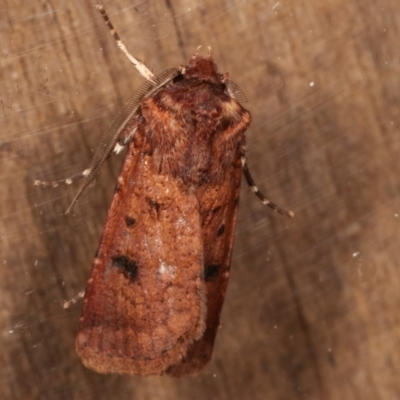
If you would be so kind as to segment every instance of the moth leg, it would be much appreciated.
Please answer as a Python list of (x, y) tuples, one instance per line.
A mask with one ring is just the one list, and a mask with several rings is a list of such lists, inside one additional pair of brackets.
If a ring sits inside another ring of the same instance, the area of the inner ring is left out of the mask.
[(69, 185), (83, 178), (87, 177), (90, 172), (90, 170), (89, 169), (85, 169), (85, 170), (79, 173), (67, 178), (53, 181), (49, 181), (35, 180), (34, 183), (35, 186), (49, 187), (50, 186), (54, 188), (59, 186), (61, 184), (65, 184)]
[[(118, 116), (115, 123), (111, 124), (111, 129), (105, 133), (96, 149), (88, 168), (81, 172), (68, 178), (52, 181), (35, 180), (34, 183), (35, 186), (49, 187), (50, 186), (55, 188), (61, 184), (70, 184), (84, 178), (85, 180), (82, 184), (71, 204), (65, 213), (68, 214), (74, 204), (84, 190), (90, 183), (101, 166), (110, 155), (112, 151), (118, 154), (132, 138), (136, 130), (140, 120), (133, 117), (129, 124), (125, 122), (122, 126), (118, 128), (120, 118)], [(120, 140), (117, 141), (118, 137)]]
[[(43, 181), (38, 179), (33, 182), (35, 186), (47, 187), (51, 187), (56, 188), (61, 184), (65, 184), (69, 185), (81, 179), (86, 178), (90, 174), (92, 170), (96, 169), (96, 171), (101, 167), (101, 163), (93, 168), (90, 167), (79, 173), (74, 175), (67, 178), (51, 181)], [(123, 150), (132, 138), (136, 130), (136, 126), (133, 130), (129, 127), (121, 132), (120, 136), (117, 142), (116, 142), (112, 151), (118, 154)], [(111, 155), (111, 152), (107, 152), (106, 159)]]
[[(89, 167), (83, 171), (67, 178), (51, 181), (43, 181), (38, 179), (34, 180), (34, 185), (44, 187), (51, 187), (56, 188), (61, 184), (65, 184), (69, 185), (81, 179), (86, 178), (90, 174), (93, 169)], [(118, 154), (123, 150), (132, 138), (135, 130), (127, 130), (121, 133), (121, 137), (115, 145), (112, 151)], [(96, 171), (100, 168), (100, 164), (96, 169)], [(109, 153), (106, 158), (107, 158), (111, 155)]]
[[(102, 138), (99, 144), (96, 149), (89, 166), (82, 174), (85, 179), (78, 191), (71, 204), (65, 213), (68, 214), (71, 209), (80, 196), (93, 179), (95, 175), (99, 170), (102, 165), (105, 161), (111, 154), (112, 150), (113, 151), (118, 154), (122, 150), (126, 144), (125, 142), (116, 142), (118, 135), (115, 134), (111, 136), (110, 133), (115, 133), (111, 129), (109, 134), (108, 131)], [(136, 131), (139, 120), (134, 120), (135, 123), (121, 131), (125, 138), (132, 138), (132, 137)]]
[(34, 185), (44, 187), (57, 187), (61, 184), (65, 184), (69, 185), (79, 180), (87, 177), (97, 172), (105, 160), (110, 156), (112, 151), (117, 154), (122, 151), (132, 138), (136, 131), (139, 120), (134, 118), (133, 118), (131, 122), (119, 133), (118, 140), (115, 144), (115, 138), (110, 137), (108, 133), (102, 139), (100, 144), (96, 149), (95, 153), (88, 168), (81, 172), (67, 178), (51, 181), (34, 180)]
[(75, 296), (71, 299), (67, 301), (64, 301), (63, 306), (64, 309), (66, 309), (73, 305), (79, 300), (84, 297), (85, 291), (81, 291)]
[(247, 165), (245, 154), (245, 150), (243, 148), (242, 154), (241, 161), (243, 173), (250, 188), (253, 192), (261, 201), (265, 205), (266, 205), (275, 211), (283, 215), (293, 218), (295, 212), (282, 209), (272, 202), (261, 193), (257, 187), (252, 177), (249, 169)]
[(150, 81), (154, 81), (155, 75), (151, 71), (144, 63), (134, 57), (127, 49), (125, 45), (120, 38), (118, 34), (114, 28), (105, 10), (103, 5), (95, 5), (96, 9), (100, 12), (104, 20), (106, 25), (121, 51), (123, 52), (136, 69), (145, 79)]

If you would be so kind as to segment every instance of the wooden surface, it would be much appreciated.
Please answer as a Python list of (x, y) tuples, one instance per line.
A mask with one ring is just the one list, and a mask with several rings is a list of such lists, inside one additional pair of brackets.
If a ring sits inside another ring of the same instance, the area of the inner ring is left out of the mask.
[(104, 2), (116, 28), (133, 53), (157, 70), (186, 63), (197, 45), (210, 46), (221, 71), (228, 71), (250, 100), (246, 105), (254, 119), (248, 134), (249, 163), (257, 183), (274, 201), (297, 212), (293, 221), (270, 212), (243, 186), (231, 278), (213, 358), (208, 367), (196, 378), (176, 379), (168, 377), (138, 378), (103, 376), (85, 369), (75, 353), (74, 344), (81, 304), (64, 311), (61, 304), (84, 288), (121, 161), (115, 156), (103, 169), (95, 185), (90, 186), (69, 216), (62, 215), (76, 192), (78, 186), (44, 190), (33, 186), (33, 179), (61, 179), (86, 167), (92, 150), (121, 103), (141, 83), (137, 75), (116, 46), (91, 2), (9, 0), (0, 12), (0, 122), (0, 264), (0, 383), (2, 399), (233, 399), (250, 400), (337, 399), (388, 400), (400, 398), (400, 181), (399, 177), (400, 123), (400, 10), (398, 0), (313, 0), (308, 2), (256, 0), (245, 1), (199, 0), (134, 1), (120, 0)]

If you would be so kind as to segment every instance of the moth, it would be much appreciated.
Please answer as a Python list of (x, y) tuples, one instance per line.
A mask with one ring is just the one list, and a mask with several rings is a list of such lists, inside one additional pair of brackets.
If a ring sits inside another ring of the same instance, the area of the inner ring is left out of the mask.
[(229, 275), (237, 214), (242, 170), (250, 187), (263, 203), (280, 213), (292, 217), (292, 212), (281, 209), (267, 199), (256, 187), (246, 163), (245, 150), (245, 133), (251, 122), (251, 115), (241, 104), (246, 97), (228, 75), (219, 73), (209, 51), (206, 57), (200, 56), (198, 47), (187, 66), (166, 69), (155, 76), (144, 64), (129, 53), (111, 23), (102, 5), (97, 7), (117, 44), (146, 81), (127, 102), (102, 139), (88, 168), (83, 172), (65, 180), (52, 182), (36, 181), (37, 185), (56, 186), (61, 182), (71, 183), (80, 178), (85, 179), (67, 213), (112, 151), (119, 152), (127, 146), (127, 154), (123, 164), (87, 285), (76, 343), (76, 351), (85, 366), (100, 373), (116, 373), (144, 376), (166, 374), (177, 376), (192, 374), (200, 370), (211, 358)]

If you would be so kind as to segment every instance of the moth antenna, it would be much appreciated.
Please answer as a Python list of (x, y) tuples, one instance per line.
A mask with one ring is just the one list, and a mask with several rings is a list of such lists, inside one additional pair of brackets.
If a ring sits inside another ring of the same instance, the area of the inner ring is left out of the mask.
[(276, 212), (289, 217), (293, 218), (295, 214), (290, 210), (286, 210), (282, 209), (268, 199), (260, 192), (255, 183), (252, 177), (249, 169), (247, 165), (244, 149), (243, 150), (241, 160), (243, 173), (250, 188), (253, 192), (261, 201), (265, 205), (266, 205)]
[[(229, 79), (229, 75), (227, 72), (224, 76), (225, 81), (224, 82), (227, 88), (227, 90), (230, 96), (240, 103), (244, 103), (248, 101), (244, 93), (237, 84)], [(225, 76), (227, 74), (226, 78), (225, 80)]]
[(103, 5), (96, 5), (95, 8), (99, 11), (103, 18), (107, 27), (108, 27), (110, 33), (115, 40), (117, 45), (120, 49), (134, 66), (137, 71), (147, 80), (153, 81), (155, 75), (151, 71), (144, 63), (133, 56), (127, 49), (125, 45), (114, 28), (107, 14)]

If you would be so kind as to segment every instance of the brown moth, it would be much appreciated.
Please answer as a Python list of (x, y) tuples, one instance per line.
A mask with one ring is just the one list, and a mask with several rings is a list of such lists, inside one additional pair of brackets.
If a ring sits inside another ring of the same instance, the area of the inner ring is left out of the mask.
[[(292, 211), (284, 211), (268, 200), (258, 191), (247, 167), (244, 150), (246, 130), (250, 125), (251, 115), (238, 101), (245, 101), (244, 93), (224, 74), (219, 74), (211, 55), (202, 58), (197, 50), (186, 67), (167, 69), (156, 75), (128, 52), (110, 22), (103, 6), (97, 6), (117, 43), (146, 81), (128, 101), (103, 138), (88, 169), (64, 182), (69, 183), (84, 177), (84, 182), (69, 210), (111, 152), (118, 152), (127, 144), (128, 151), (121, 170), (86, 290), (76, 343), (76, 350), (85, 366), (101, 373), (116, 373), (146, 376), (166, 373), (179, 376), (197, 372), (210, 360), (228, 280), (233, 246), (242, 169), (249, 185), (262, 202), (281, 214), (293, 216)], [(36, 181), (36, 184), (57, 186), (60, 181), (51, 182)]]

